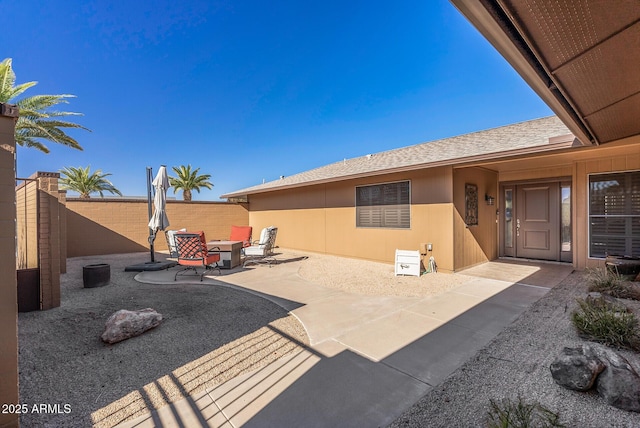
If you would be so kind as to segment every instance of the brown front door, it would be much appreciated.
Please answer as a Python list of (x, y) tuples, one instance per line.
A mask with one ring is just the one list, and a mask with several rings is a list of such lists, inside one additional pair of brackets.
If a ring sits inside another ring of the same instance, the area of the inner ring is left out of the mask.
[(559, 197), (559, 182), (516, 186), (515, 222), (516, 234), (516, 257), (550, 260), (559, 260), (560, 256), (559, 247), (560, 216)]

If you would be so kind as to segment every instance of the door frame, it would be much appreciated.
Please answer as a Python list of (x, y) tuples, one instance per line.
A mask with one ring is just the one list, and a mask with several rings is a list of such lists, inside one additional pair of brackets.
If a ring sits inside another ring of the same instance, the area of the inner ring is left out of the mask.
[[(506, 182), (499, 183), (499, 204), (498, 251), (499, 257), (508, 257), (519, 258), (517, 251), (516, 215), (518, 204), (517, 196), (519, 187), (542, 184), (557, 183), (559, 187), (558, 198), (558, 216), (560, 220), (558, 228), (551, 239), (556, 239), (558, 244), (558, 249), (556, 257), (550, 261), (567, 262), (571, 263), (573, 260), (573, 246), (571, 237), (569, 237), (569, 242), (563, 244), (562, 234), (563, 222), (569, 221), (568, 225), (564, 225), (570, 231), (572, 230), (573, 214), (573, 207), (574, 199), (571, 193), (575, 191), (571, 177), (557, 177), (548, 179), (536, 180), (526, 180)], [(563, 205), (562, 200), (564, 192), (563, 190), (569, 188), (569, 217), (563, 219), (562, 214)], [(506, 229), (507, 219), (510, 213), (511, 217), (511, 234), (512, 240), (510, 247), (504, 240), (509, 237)], [(506, 212), (506, 192), (511, 190), (511, 213)]]

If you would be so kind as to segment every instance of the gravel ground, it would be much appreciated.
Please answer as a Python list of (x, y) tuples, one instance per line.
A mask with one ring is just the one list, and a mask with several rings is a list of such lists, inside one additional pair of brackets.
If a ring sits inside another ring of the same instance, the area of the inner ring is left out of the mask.
[[(570, 313), (576, 306), (575, 299), (584, 297), (587, 293), (583, 273), (574, 272), (518, 318), (488, 345), (449, 377), (444, 383), (437, 386), (391, 425), (392, 428), (409, 427), (485, 427), (491, 400), (499, 401), (505, 398), (516, 402), (519, 396), (526, 403), (537, 402), (560, 415), (560, 421), (568, 427), (602, 428), (607, 427), (640, 427), (640, 414), (617, 409), (608, 405), (597, 394), (573, 392), (556, 385), (550, 374), (549, 366), (563, 348), (578, 346), (586, 342), (579, 338), (570, 321)], [(630, 351), (618, 351), (639, 371), (640, 367), (640, 355)], [(637, 301), (622, 301), (640, 315), (640, 306)]]
[[(123, 272), (126, 265), (148, 261), (148, 253), (68, 259), (68, 273), (61, 275), (61, 307), (45, 311), (19, 314), (19, 366), (20, 400), (31, 408), (35, 404), (59, 404), (63, 412), (59, 414), (30, 412), (21, 416), (22, 427), (109, 427), (142, 414), (145, 410), (158, 407), (267, 364), (309, 342), (304, 329), (297, 319), (275, 304), (255, 295), (225, 287), (197, 284), (156, 285), (139, 283), (134, 280), (135, 272)], [(112, 345), (103, 344), (100, 339), (106, 319), (118, 309), (134, 310), (152, 307), (164, 316), (161, 325), (140, 336)], [(111, 283), (105, 287), (85, 289), (82, 283), (82, 265), (103, 262), (111, 264)], [(71, 413), (64, 413), (66, 403)]]
[[(142, 413), (267, 364), (284, 355), (307, 345), (308, 340), (301, 324), (280, 307), (254, 295), (226, 287), (197, 284), (156, 285), (136, 283), (135, 273), (123, 272), (124, 266), (148, 260), (148, 253), (68, 259), (68, 273), (61, 277), (62, 307), (46, 311), (19, 314), (20, 382), (21, 403), (70, 404), (71, 414), (24, 414), (21, 419), (23, 427), (110, 427)], [(640, 415), (612, 408), (596, 395), (572, 392), (555, 385), (547, 367), (563, 347), (583, 344), (568, 320), (576, 298), (586, 295), (583, 275), (575, 272), (533, 306), (469, 361), (394, 422), (391, 427), (483, 427), (491, 400), (522, 397), (524, 401), (536, 401), (559, 413), (563, 422), (570, 427), (640, 427)], [(308, 256), (299, 265), (299, 276), (321, 285), (363, 295), (428, 296), (459, 286), (473, 277), (457, 274), (424, 275), (420, 277), (394, 277), (392, 265), (316, 254), (283, 252), (282, 257)], [(141, 336), (113, 345), (104, 345), (99, 338), (108, 316), (119, 309), (139, 309), (151, 306), (164, 315), (163, 324)], [(107, 261), (111, 264), (112, 282), (106, 287), (87, 289), (82, 288), (82, 265)], [(639, 370), (640, 355), (626, 351), (620, 352)]]
[(459, 286), (474, 278), (466, 275), (438, 273), (434, 274), (425, 274), (419, 277), (411, 276), (395, 276), (393, 265), (383, 263), (325, 255), (300, 253), (309, 257), (308, 261), (300, 265), (299, 275), (308, 280), (328, 288), (336, 289), (362, 295), (416, 297), (425, 297), (438, 294)]

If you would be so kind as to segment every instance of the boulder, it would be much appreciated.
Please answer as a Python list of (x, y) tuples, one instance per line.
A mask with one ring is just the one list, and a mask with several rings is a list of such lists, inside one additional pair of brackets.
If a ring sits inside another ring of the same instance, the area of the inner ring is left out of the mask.
[(598, 394), (606, 400), (609, 405), (628, 411), (640, 412), (640, 377), (626, 359), (617, 353), (601, 345), (592, 344), (574, 348), (564, 348), (561, 355), (554, 360), (550, 367), (551, 373), (556, 383), (569, 389), (580, 391), (586, 391), (595, 386)]
[(600, 396), (604, 398), (610, 405), (627, 411), (640, 412), (640, 377), (635, 370), (624, 357), (614, 352), (603, 347), (598, 347), (594, 349), (598, 356), (604, 363), (606, 367), (598, 377), (596, 381), (596, 388)]
[(579, 391), (586, 391), (592, 388), (599, 374), (605, 369), (605, 365), (592, 350), (589, 346), (584, 346), (577, 348), (569, 348), (565, 347), (562, 352), (552, 363), (550, 367), (551, 373), (554, 380), (557, 384), (569, 389)]
[(162, 315), (150, 308), (132, 311), (121, 309), (110, 316), (105, 325), (105, 330), (101, 337), (102, 341), (111, 344), (116, 343), (141, 334), (150, 329), (159, 325), (162, 320)]

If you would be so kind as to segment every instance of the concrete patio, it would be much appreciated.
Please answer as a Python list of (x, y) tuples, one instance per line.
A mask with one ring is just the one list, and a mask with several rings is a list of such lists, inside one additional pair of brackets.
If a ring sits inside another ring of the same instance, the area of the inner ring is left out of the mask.
[[(310, 345), (253, 372), (238, 377), (120, 425), (124, 427), (236, 426), (328, 426), (355, 427), (387, 425), (434, 387), (440, 383), (489, 342), (531, 305), (572, 272), (572, 267), (562, 264), (499, 261), (487, 263), (464, 271), (469, 280), (453, 289), (435, 296), (421, 297), (365, 296), (323, 287), (301, 278), (297, 271), (305, 257), (284, 257), (285, 262), (272, 267), (264, 266), (226, 271), (220, 276), (206, 277), (205, 282), (238, 289), (261, 296), (283, 307), (300, 320), (309, 335)], [(156, 284), (174, 283), (174, 270), (141, 273), (136, 276), (137, 281)]]

